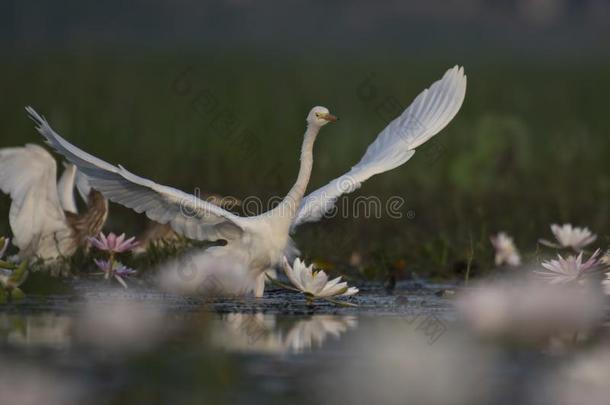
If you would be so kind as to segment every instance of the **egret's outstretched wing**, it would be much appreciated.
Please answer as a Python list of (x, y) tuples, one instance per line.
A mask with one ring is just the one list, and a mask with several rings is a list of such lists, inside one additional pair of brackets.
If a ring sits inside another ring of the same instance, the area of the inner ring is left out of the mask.
[(442, 79), (432, 84), (430, 88), (423, 91), (402, 114), (391, 122), (378, 136), (374, 142), (370, 145), (362, 158), (349, 172), (310, 194), (303, 200), (292, 227), (293, 231), (301, 223), (317, 221), (334, 206), (336, 201), (341, 195), (352, 192), (360, 187), (361, 183), (372, 176), (395, 168), (403, 164), (411, 158), (417, 148), (443, 129), (455, 116), (459, 110), (464, 100), (467, 80), (462, 67), (456, 66), (446, 72)]
[(9, 215), (9, 221), (14, 235), (13, 242), (20, 250), (20, 256), (25, 257), (32, 255), (37, 255), (44, 258), (60, 256), (67, 253), (64, 248), (69, 241), (70, 231), (65, 221), (65, 216), (58, 196), (56, 180), (56, 163), (52, 156), (42, 147), (33, 144), (29, 144), (24, 147), (5, 148), (0, 150), (0, 189), (12, 198)]
[(74, 196), (74, 188), (77, 169), (75, 165), (64, 163), (64, 170), (57, 184), (57, 189), (61, 205), (64, 211), (74, 214), (78, 214), (76, 203)]
[(77, 170), (76, 172), (75, 181), (76, 188), (79, 194), (83, 201), (87, 203), (89, 199), (89, 197), (91, 190), (91, 186), (88, 179), (86, 175), (84, 175), (81, 171)]
[(55, 132), (49, 125), (46, 120), (30, 107), (25, 109), (37, 125), (37, 129), (49, 144), (86, 175), (92, 188), (98, 190), (108, 199), (132, 209), (139, 213), (144, 212), (151, 219), (162, 224), (169, 223), (176, 232), (192, 239), (205, 240), (234, 239), (242, 233), (245, 220), (217, 206), (176, 189), (158, 184), (129, 172), (124, 167), (112, 165), (85, 152), (71, 144)]

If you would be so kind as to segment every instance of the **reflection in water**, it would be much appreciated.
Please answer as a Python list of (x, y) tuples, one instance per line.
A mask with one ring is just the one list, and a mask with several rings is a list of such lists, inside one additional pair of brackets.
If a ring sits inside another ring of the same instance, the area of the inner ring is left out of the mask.
[[(38, 404), (107, 403), (144, 403), (165, 392), (161, 402), (200, 403), (266, 403), (322, 404), (349, 403), (353, 405), (376, 403), (391, 404), (500, 404), (516, 402), (526, 404), (562, 404), (605, 405), (609, 396), (610, 352), (606, 341), (600, 341), (600, 346), (571, 351), (570, 356), (541, 356), (539, 351), (512, 345), (508, 357), (505, 345), (475, 338), (465, 329), (451, 322), (440, 337), (430, 340), (427, 318), (406, 316), (346, 316), (324, 315), (300, 316), (257, 313), (216, 315), (205, 311), (175, 312), (138, 301), (120, 301), (114, 298), (112, 303), (78, 303), (81, 311), (60, 315), (49, 313), (0, 313), (0, 403)], [(147, 387), (134, 391), (133, 386)]]
[(102, 306), (86, 303), (78, 316), (60, 315), (46, 313), (21, 315), (13, 314), (0, 314), (0, 340), (3, 344), (14, 347), (65, 349), (80, 344), (114, 350), (140, 350), (149, 348), (156, 343), (171, 329), (179, 330), (181, 326), (193, 329), (198, 329), (209, 334), (213, 347), (221, 347), (229, 351), (259, 353), (298, 353), (321, 347), (329, 337), (337, 339), (345, 332), (357, 326), (357, 319), (352, 316), (314, 315), (307, 317), (278, 317), (274, 315), (259, 313), (231, 313), (214, 319), (194, 313), (180, 318), (164, 316), (158, 308), (150, 308), (137, 303), (119, 302)]
[(103, 305), (93, 302), (88, 302), (82, 309), (77, 321), (76, 333), (79, 341), (97, 347), (118, 351), (131, 350), (145, 350), (160, 342), (166, 330), (166, 323), (162, 309), (159, 305), (148, 305), (142, 302), (124, 299), (117, 299), (112, 302)]
[(252, 314), (235, 313), (224, 316), (216, 322), (217, 326), (211, 328), (213, 343), (230, 351), (270, 353), (297, 353), (321, 347), (325, 340), (329, 337), (339, 338), (346, 331), (357, 326), (357, 320), (354, 316), (313, 315), (304, 319), (292, 317), (280, 320), (274, 315), (258, 313)]
[(71, 346), (74, 321), (72, 317), (64, 315), (47, 314), (27, 315), (20, 315), (0, 313), (0, 339), (8, 344), (12, 346), (21, 346), (42, 348), (61, 349)]
[(315, 315), (308, 319), (297, 322), (288, 333), (285, 339), (286, 346), (293, 352), (299, 352), (316, 347), (320, 347), (327, 337), (339, 338), (346, 330), (357, 327), (357, 318), (349, 316)]
[(125, 300), (116, 300), (115, 302), (102, 305), (87, 302), (76, 315), (59, 315), (52, 313), (14, 314), (0, 313), (0, 342), (11, 347), (20, 347), (50, 349), (66, 349), (81, 344), (115, 350), (123, 350), (146, 349), (158, 342), (163, 335), (162, 330), (165, 324), (161, 310), (158, 306), (150, 307), (136, 302)]

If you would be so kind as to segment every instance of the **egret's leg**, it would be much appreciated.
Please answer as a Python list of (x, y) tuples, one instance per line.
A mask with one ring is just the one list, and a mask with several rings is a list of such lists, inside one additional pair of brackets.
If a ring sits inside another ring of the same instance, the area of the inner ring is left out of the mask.
[(275, 268), (269, 268), (263, 273), (265, 274), (269, 277), (276, 279), (277, 277), (277, 272)]
[(255, 283), (254, 295), (257, 299), (263, 297), (265, 286), (265, 272), (264, 272), (258, 276), (255, 281), (256, 285)]

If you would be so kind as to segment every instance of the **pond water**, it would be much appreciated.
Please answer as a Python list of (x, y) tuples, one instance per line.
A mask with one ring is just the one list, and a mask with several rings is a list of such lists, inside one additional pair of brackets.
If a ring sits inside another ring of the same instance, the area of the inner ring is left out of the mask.
[[(126, 290), (79, 280), (70, 294), (28, 296), (25, 301), (5, 306), (0, 313), (0, 403), (48, 403), (52, 404), (95, 403), (259, 404), (412, 403), (453, 404), (562, 403), (582, 387), (571, 382), (570, 371), (577, 365), (571, 355), (558, 355), (548, 347), (517, 347), (481, 340), (469, 334), (457, 320), (450, 299), (438, 297), (436, 292), (446, 286), (401, 283), (392, 295), (377, 287), (364, 288), (354, 300), (359, 308), (343, 308), (321, 302), (309, 307), (299, 295), (271, 289), (263, 299), (205, 301), (168, 295), (138, 287)], [(608, 352), (592, 348), (591, 357), (604, 358)]]

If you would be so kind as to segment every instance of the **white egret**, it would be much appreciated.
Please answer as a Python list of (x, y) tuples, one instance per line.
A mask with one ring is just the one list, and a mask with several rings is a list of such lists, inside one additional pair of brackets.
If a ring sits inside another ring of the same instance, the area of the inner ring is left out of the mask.
[[(13, 235), (13, 244), (19, 248), (19, 259), (37, 258), (46, 261), (52, 261), (59, 258), (71, 256), (79, 246), (83, 246), (89, 236), (98, 235), (105, 222), (108, 211), (108, 201), (97, 191), (87, 189), (85, 177), (77, 171), (74, 165), (67, 165), (59, 181), (56, 180), (57, 172), (55, 159), (43, 148), (34, 144), (28, 144), (24, 147), (16, 147), (0, 149), (0, 190), (10, 195), (12, 200), (9, 215), (9, 220)], [(87, 210), (78, 215), (74, 194), (75, 182), (80, 192), (87, 196)]]
[[(147, 215), (150, 219), (163, 224), (168, 223), (178, 233), (188, 238), (200, 240), (225, 240), (228, 244), (210, 248), (202, 252), (191, 254), (188, 259), (192, 264), (207, 263), (214, 258), (240, 263), (247, 268), (256, 284), (253, 288), (256, 296), (261, 296), (264, 289), (263, 271), (278, 265), (284, 254), (292, 244), (289, 235), (300, 224), (319, 220), (327, 210), (331, 209), (340, 195), (354, 191), (364, 181), (372, 176), (400, 166), (413, 156), (415, 149), (443, 129), (457, 114), (465, 98), (466, 78), (461, 67), (455, 66), (429, 88), (423, 91), (405, 111), (385, 128), (368, 148), (362, 159), (347, 173), (304, 198), (313, 163), (313, 145), (321, 127), (337, 119), (325, 107), (314, 107), (307, 117), (307, 126), (302, 146), (300, 168), (296, 182), (287, 195), (275, 208), (258, 216), (240, 217), (194, 196), (135, 175), (121, 166), (114, 166), (81, 150), (64, 139), (51, 128), (46, 120), (30, 107), (25, 108), (37, 125), (37, 129), (49, 144), (86, 175), (92, 186), (110, 200)], [(180, 266), (172, 266), (179, 270)]]

